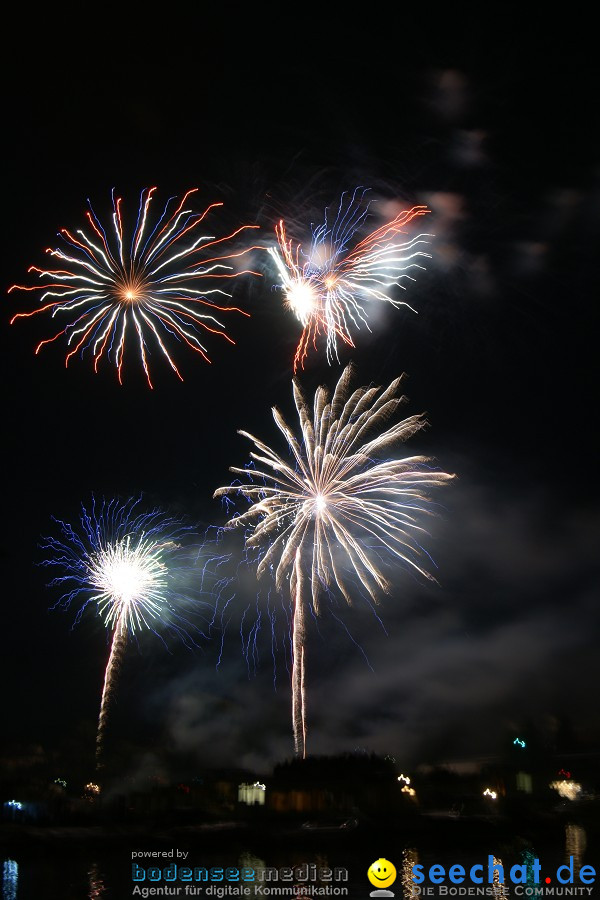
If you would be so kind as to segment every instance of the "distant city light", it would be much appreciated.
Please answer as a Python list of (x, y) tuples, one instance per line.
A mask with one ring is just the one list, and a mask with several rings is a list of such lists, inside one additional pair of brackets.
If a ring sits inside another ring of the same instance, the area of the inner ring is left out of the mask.
[(251, 784), (249, 783), (243, 783), (238, 786), (238, 802), (248, 805), (259, 805), (261, 806), (265, 804), (265, 798), (266, 786), (257, 781)]
[(398, 782), (404, 782), (400, 792), (406, 794), (412, 798), (416, 798), (416, 792), (413, 788), (409, 787), (411, 780), (409, 777), (401, 773), (397, 778)]
[(524, 772), (518, 772), (516, 775), (516, 790), (524, 792), (530, 794), (532, 793), (533, 787), (532, 778), (531, 774)]
[(550, 783), (549, 787), (557, 791), (560, 797), (566, 799), (573, 801), (577, 799), (582, 789), (582, 784), (572, 781), (562, 780), (560, 781), (554, 781)]

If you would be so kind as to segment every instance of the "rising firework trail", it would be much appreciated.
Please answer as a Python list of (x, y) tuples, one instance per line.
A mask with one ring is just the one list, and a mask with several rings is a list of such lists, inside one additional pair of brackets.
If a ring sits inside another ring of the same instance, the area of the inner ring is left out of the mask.
[(338, 338), (349, 347), (355, 347), (350, 331), (364, 325), (368, 330), (368, 305), (378, 301), (388, 303), (395, 307), (410, 306), (392, 295), (393, 288), (405, 288), (404, 281), (414, 281), (413, 271), (423, 268), (419, 260), (430, 255), (420, 249), (430, 235), (418, 234), (404, 241), (399, 238), (412, 220), (429, 212), (426, 206), (415, 206), (400, 213), (362, 239), (358, 237), (368, 215), (370, 202), (365, 201), (367, 190), (357, 188), (351, 196), (343, 194), (332, 222), (326, 210), (324, 223), (314, 229), (308, 253), (303, 252), (300, 243), (295, 246), (288, 236), (282, 219), (275, 228), (279, 247), (268, 248), (280, 277), (280, 287), (284, 293), (286, 306), (295, 314), (303, 329), (294, 357), (294, 371), (302, 367), (311, 347), (316, 350), (319, 338), (325, 337), (327, 361), (338, 359)]
[(145, 513), (138, 510), (139, 499), (131, 499), (123, 503), (117, 500), (93, 502), (89, 510), (82, 506), (80, 518), (81, 528), (77, 532), (70, 524), (57, 520), (62, 536), (44, 538), (43, 548), (50, 554), (41, 565), (59, 567), (63, 572), (49, 583), (65, 590), (55, 606), (76, 610), (75, 625), (87, 610), (92, 607), (101, 618), (111, 637), (110, 650), (103, 685), (97, 731), (96, 756), (98, 768), (102, 763), (104, 738), (110, 701), (114, 691), (116, 678), (128, 640), (147, 630), (153, 631), (164, 643), (169, 632), (175, 635), (189, 648), (196, 646), (195, 637), (203, 634), (192, 620), (197, 611), (197, 602), (180, 592), (180, 581), (184, 580), (186, 551), (181, 542), (191, 530), (181, 522), (157, 510)]
[(251, 440), (258, 452), (252, 452), (253, 468), (230, 468), (249, 481), (218, 488), (214, 497), (240, 495), (250, 503), (250, 509), (228, 521), (225, 528), (246, 528), (246, 547), (259, 549), (258, 576), (273, 570), (276, 586), (281, 592), (288, 581), (292, 608), (292, 713), (295, 753), (306, 755), (305, 622), (309, 602), (318, 615), (322, 596), (337, 588), (349, 604), (361, 586), (376, 603), (380, 592), (390, 589), (381, 567), (383, 559), (390, 558), (433, 580), (422, 561), (425, 554), (418, 541), (424, 532), (420, 519), (432, 512), (429, 489), (446, 483), (453, 477), (432, 467), (428, 458), (421, 456), (385, 458), (390, 447), (411, 437), (427, 424), (423, 415), (414, 415), (378, 432), (405, 398), (395, 396), (402, 380), (397, 378), (384, 391), (377, 387), (350, 389), (352, 368), (346, 367), (331, 397), (325, 386), (317, 389), (312, 407), (296, 379), (292, 382), (301, 435), (297, 437), (276, 408), (272, 409), (276, 425), (286, 439), (289, 450), (287, 459), (245, 431), (238, 432)]
[(232, 297), (222, 286), (229, 280), (248, 274), (260, 274), (238, 266), (237, 260), (254, 248), (235, 249), (230, 244), (242, 232), (259, 226), (244, 225), (223, 236), (199, 234), (198, 229), (211, 212), (224, 204), (212, 203), (199, 213), (183, 207), (198, 188), (188, 191), (178, 204), (175, 197), (170, 198), (160, 216), (151, 218), (150, 209), (156, 187), (141, 192), (135, 227), (128, 233), (123, 220), (120, 199), (112, 195), (112, 221), (110, 229), (105, 227), (90, 205), (87, 215), (89, 231), (60, 229), (61, 246), (45, 250), (58, 261), (59, 268), (45, 270), (32, 265), (28, 271), (37, 274), (40, 282), (37, 286), (14, 285), (9, 289), (39, 293), (40, 306), (32, 311), (16, 313), (11, 322), (43, 312), (67, 322), (57, 333), (37, 344), (35, 354), (46, 344), (64, 337), (68, 348), (65, 366), (75, 354), (91, 354), (96, 372), (103, 355), (113, 361), (121, 384), (124, 357), (130, 334), (137, 344), (144, 372), (151, 388), (149, 357), (153, 349), (160, 351), (178, 377), (184, 380), (172, 356), (172, 342), (184, 343), (210, 363), (204, 340), (212, 334), (234, 344), (219, 317), (221, 313), (236, 312), (248, 317), (246, 312), (226, 302)]

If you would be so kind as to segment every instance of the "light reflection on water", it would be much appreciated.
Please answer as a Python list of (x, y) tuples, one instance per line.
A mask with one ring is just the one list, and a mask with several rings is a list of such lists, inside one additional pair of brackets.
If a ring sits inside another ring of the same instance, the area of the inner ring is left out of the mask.
[(402, 861), (399, 872), (404, 897), (407, 899), (415, 896), (415, 885), (413, 879), (412, 872), (413, 866), (419, 863), (419, 854), (415, 848), (411, 847), (404, 849), (402, 853)]
[(582, 867), (584, 854), (587, 846), (587, 839), (585, 830), (581, 826), (570, 823), (566, 827), (565, 856), (565, 863), (569, 863), (569, 857), (573, 857), (574, 874), (577, 875)]
[[(514, 864), (526, 866), (527, 897), (535, 900), (544, 886), (544, 875), (573, 858), (573, 868), (576, 878), (585, 860), (588, 838), (584, 827), (571, 823), (562, 826), (549, 847), (550, 857), (537, 846), (508, 848), (504, 843), (495, 847), (493, 839), (484, 852), (461, 844), (458, 850), (438, 841), (435, 846), (419, 840), (414, 844), (398, 843), (392, 834), (374, 842), (346, 844), (324, 841), (310, 848), (295, 845), (292, 839), (287, 846), (272, 847), (259, 841), (252, 847), (250, 838), (246, 849), (229, 850), (226, 841), (215, 850), (206, 848), (199, 837), (193, 838), (189, 856), (191, 865), (248, 867), (257, 871), (269, 867), (314, 865), (318, 868), (346, 867), (350, 880), (336, 884), (348, 888), (347, 900), (368, 900), (370, 889), (366, 873), (374, 858), (385, 857), (396, 865), (398, 876), (395, 886), (396, 897), (405, 900), (418, 900), (419, 895), (412, 880), (413, 865), (421, 864), (426, 875), (431, 864), (441, 864), (448, 870), (451, 865), (460, 864), (466, 868), (476, 863), (486, 863), (489, 853), (495, 866), (503, 866), (505, 877)], [(119, 900), (131, 895), (131, 847), (93, 848), (78, 847), (71, 855), (68, 846), (57, 844), (35, 852), (27, 848), (12, 851), (2, 863), (2, 900)], [(501, 884), (497, 869), (490, 895), (494, 900), (504, 900), (516, 894), (509, 884)], [(538, 857), (542, 862), (542, 885), (535, 885), (533, 864)], [(253, 900), (254, 890), (246, 898)]]
[(99, 867), (97, 863), (93, 863), (88, 873), (89, 885), (88, 896), (89, 900), (101, 900), (105, 894), (105, 884), (100, 872)]
[(493, 878), (492, 889), (495, 900), (502, 900), (509, 896), (509, 889), (506, 883), (506, 875), (504, 871), (504, 865), (503, 861), (495, 856), (493, 856), (492, 867), (493, 865)]
[(528, 892), (526, 896), (530, 898), (535, 898), (541, 893), (538, 885), (535, 880), (534, 864), (537, 858), (537, 852), (532, 848), (522, 851), (520, 864), (525, 865), (527, 874), (526, 881), (526, 885)]
[(3, 900), (17, 900), (18, 894), (17, 895), (18, 887), (19, 870), (18, 863), (13, 859), (6, 859), (3, 863), (2, 885), (3, 893)]

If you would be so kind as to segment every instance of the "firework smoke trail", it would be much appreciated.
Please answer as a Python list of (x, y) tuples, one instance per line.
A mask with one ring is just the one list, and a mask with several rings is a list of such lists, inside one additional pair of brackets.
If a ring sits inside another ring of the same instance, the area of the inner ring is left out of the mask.
[(305, 658), (304, 660), (305, 638), (304, 606), (303, 601), (301, 555), (299, 547), (295, 553), (291, 587), (293, 603), (292, 644), (292, 715), (295, 755), (305, 757), (306, 745)]
[(234, 312), (250, 315), (237, 307), (223, 304), (222, 298), (232, 298), (218, 283), (247, 274), (261, 274), (248, 269), (238, 271), (229, 263), (256, 248), (250, 247), (236, 251), (219, 247), (255, 225), (243, 225), (222, 237), (198, 235), (196, 230), (210, 212), (224, 204), (212, 202), (201, 214), (182, 208), (197, 188), (188, 191), (174, 209), (168, 210), (175, 197), (171, 197), (155, 224), (150, 221), (149, 210), (156, 187), (141, 191), (136, 224), (130, 240), (126, 240), (120, 198), (113, 196), (112, 228), (106, 230), (90, 205), (87, 215), (91, 236), (79, 228), (74, 234), (63, 228), (58, 232), (66, 248), (46, 249), (64, 268), (46, 270), (33, 266), (27, 271), (37, 273), (42, 283), (37, 286), (13, 285), (9, 290), (40, 292), (40, 307), (29, 312), (17, 313), (11, 321), (45, 312), (70, 318), (68, 324), (53, 336), (40, 342), (35, 351), (65, 335), (69, 350), (65, 359), (66, 367), (73, 354), (91, 352), (95, 372), (103, 356), (112, 357), (121, 384), (126, 341), (131, 331), (137, 340), (142, 364), (148, 384), (152, 388), (148, 359), (151, 345), (160, 350), (179, 379), (183, 380), (167, 345), (170, 338), (185, 343), (210, 363), (202, 338), (213, 333), (234, 344), (215, 313)]
[(98, 765), (101, 764), (104, 739), (108, 716), (108, 710), (118, 670), (123, 657), (127, 639), (127, 630), (124, 622), (120, 620), (113, 633), (109, 658), (105, 671), (96, 738), (96, 756)]
[(415, 281), (410, 272), (415, 269), (423, 269), (418, 260), (431, 255), (418, 248), (431, 236), (421, 233), (403, 243), (398, 237), (412, 220), (429, 212), (426, 206), (416, 206), (404, 211), (356, 243), (352, 243), (367, 218), (370, 202), (365, 201), (366, 189), (356, 189), (351, 196), (342, 194), (334, 221), (329, 224), (326, 211), (324, 223), (313, 230), (309, 254), (302, 253), (300, 243), (294, 249), (282, 219), (275, 228), (279, 248), (268, 248), (281, 280), (280, 288), (284, 291), (286, 306), (294, 312), (303, 329), (294, 357), (294, 372), (303, 365), (311, 346), (316, 350), (318, 337), (325, 335), (327, 361), (339, 360), (337, 339), (354, 348), (350, 330), (363, 324), (368, 330), (367, 305), (374, 301), (385, 302), (397, 307), (410, 305), (391, 296), (389, 291), (395, 287), (404, 288), (403, 280)]
[(432, 511), (428, 489), (447, 483), (453, 476), (431, 467), (429, 459), (422, 456), (382, 459), (382, 453), (393, 444), (407, 440), (427, 424), (423, 415), (415, 415), (367, 437), (391, 417), (404, 398), (395, 396), (402, 380), (398, 377), (387, 388), (365, 387), (350, 392), (352, 366), (347, 366), (331, 396), (324, 386), (316, 390), (312, 409), (296, 378), (292, 388), (301, 430), (300, 441), (275, 407), (272, 412), (277, 426), (286, 439), (290, 453), (287, 461), (262, 441), (243, 431), (238, 432), (251, 440), (258, 452), (251, 453), (255, 468), (230, 468), (252, 482), (237, 483), (217, 489), (215, 497), (243, 496), (250, 504), (249, 510), (230, 519), (224, 528), (247, 527), (246, 546), (260, 550), (257, 575), (274, 570), (276, 587), (281, 591), (287, 579), (292, 606), (292, 714), (295, 750), (298, 755), (306, 755), (305, 640), (305, 614), (309, 601), (318, 615), (321, 595), (335, 586), (352, 605), (354, 581), (367, 591), (374, 602), (389, 586), (379, 566), (384, 557), (401, 562), (433, 581), (423, 562), (419, 536), (425, 532), (420, 519)]
[(117, 500), (93, 502), (89, 510), (82, 506), (79, 533), (69, 524), (56, 519), (61, 531), (61, 538), (47, 537), (42, 547), (51, 554), (41, 565), (59, 567), (63, 573), (51, 581), (50, 585), (68, 588), (55, 605), (67, 609), (76, 608), (75, 624), (79, 623), (87, 607), (93, 607), (112, 635), (110, 652), (104, 678), (97, 732), (96, 755), (97, 767), (101, 767), (108, 712), (118, 670), (129, 637), (146, 630), (152, 631), (165, 643), (164, 634), (173, 633), (189, 648), (197, 646), (195, 637), (204, 635), (191, 618), (198, 612), (198, 602), (179, 592), (178, 582), (186, 566), (182, 541), (191, 530), (179, 520), (168, 516), (156, 509), (146, 513), (138, 511), (139, 498), (122, 502)]

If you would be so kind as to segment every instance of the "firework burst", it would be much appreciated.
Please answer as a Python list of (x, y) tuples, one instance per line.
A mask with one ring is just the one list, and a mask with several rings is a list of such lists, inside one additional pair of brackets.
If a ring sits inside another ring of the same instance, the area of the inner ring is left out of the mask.
[(39, 292), (41, 306), (29, 312), (17, 313), (11, 321), (45, 312), (69, 321), (58, 333), (40, 342), (34, 352), (64, 335), (68, 349), (64, 365), (76, 354), (91, 353), (95, 372), (103, 356), (113, 359), (121, 384), (125, 348), (130, 331), (137, 343), (148, 385), (152, 388), (148, 359), (152, 348), (159, 350), (179, 378), (184, 380), (173, 359), (169, 345), (175, 340), (188, 346), (210, 363), (204, 339), (214, 334), (233, 344), (218, 316), (229, 312), (248, 313), (225, 302), (232, 297), (221, 285), (228, 280), (247, 274), (260, 274), (248, 269), (239, 269), (230, 262), (255, 248), (228, 251), (223, 246), (244, 231), (258, 226), (244, 225), (221, 237), (198, 235), (198, 228), (212, 210), (221, 207), (223, 203), (212, 203), (200, 214), (183, 207), (198, 188), (188, 191), (179, 203), (172, 196), (157, 220), (151, 221), (150, 208), (156, 187), (142, 190), (135, 227), (128, 240), (121, 213), (121, 198), (113, 197), (112, 228), (106, 230), (90, 205), (87, 215), (90, 232), (59, 230), (62, 246), (45, 251), (59, 261), (60, 268), (46, 270), (33, 266), (27, 271), (37, 273), (41, 283), (37, 286), (13, 285), (9, 290)]
[(350, 605), (360, 584), (376, 603), (380, 592), (390, 588), (381, 568), (381, 560), (388, 556), (433, 580), (422, 561), (424, 555), (419, 541), (424, 532), (420, 519), (432, 512), (428, 489), (448, 482), (453, 476), (432, 467), (427, 457), (382, 458), (389, 447), (409, 438), (427, 424), (423, 415), (414, 415), (369, 437), (391, 417), (404, 398), (396, 396), (401, 380), (396, 378), (383, 392), (378, 386), (350, 391), (352, 368), (346, 367), (332, 395), (323, 386), (316, 390), (312, 407), (295, 378), (293, 392), (302, 436), (298, 438), (275, 407), (272, 412), (277, 426), (289, 444), (288, 460), (245, 431), (238, 432), (251, 440), (258, 452), (251, 452), (254, 469), (232, 467), (230, 471), (251, 479), (251, 483), (236, 483), (216, 490), (214, 497), (241, 495), (249, 501), (251, 508), (229, 520), (225, 528), (247, 528), (246, 547), (259, 549), (258, 576), (273, 570), (276, 586), (281, 592), (288, 581), (292, 606), (292, 713), (295, 750), (298, 755), (306, 755), (305, 636), (305, 617), (309, 602), (318, 615), (322, 596), (337, 588)]
[(123, 502), (117, 500), (93, 502), (90, 509), (82, 508), (80, 519), (81, 529), (77, 532), (70, 524), (57, 520), (62, 536), (45, 538), (43, 548), (50, 554), (41, 565), (59, 567), (63, 572), (49, 583), (67, 590), (54, 606), (76, 610), (75, 625), (90, 606), (101, 618), (111, 637), (110, 651), (103, 684), (97, 733), (96, 750), (97, 765), (101, 765), (108, 712), (119, 667), (129, 638), (143, 631), (152, 631), (164, 642), (169, 632), (175, 635), (189, 648), (196, 646), (195, 637), (203, 634), (192, 620), (198, 605), (179, 590), (180, 577), (186, 568), (184, 547), (181, 542), (190, 530), (179, 521), (156, 510), (145, 513), (138, 511), (139, 498)]
[(294, 371), (303, 366), (311, 346), (316, 350), (319, 337), (325, 336), (327, 361), (331, 364), (334, 358), (338, 360), (338, 338), (349, 347), (354, 347), (351, 331), (363, 325), (368, 329), (367, 306), (376, 300), (398, 307), (410, 305), (390, 295), (393, 288), (405, 288), (404, 281), (415, 281), (411, 271), (424, 268), (418, 260), (430, 256), (420, 248), (430, 235), (419, 234), (404, 242), (398, 239), (412, 220), (430, 211), (424, 206), (417, 206), (404, 211), (360, 240), (356, 237), (367, 217), (370, 203), (365, 201), (366, 190), (356, 189), (351, 197), (342, 194), (333, 223), (328, 222), (327, 210), (323, 224), (313, 230), (310, 248), (306, 254), (288, 238), (283, 220), (275, 227), (279, 248), (268, 248), (280, 277), (286, 305), (295, 315), (304, 328), (294, 356)]

